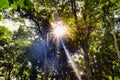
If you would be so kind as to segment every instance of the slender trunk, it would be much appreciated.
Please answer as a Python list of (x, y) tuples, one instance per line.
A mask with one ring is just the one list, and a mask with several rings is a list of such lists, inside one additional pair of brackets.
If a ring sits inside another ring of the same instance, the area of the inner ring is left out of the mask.
[(117, 54), (117, 55), (120, 60), (120, 53), (118, 45), (117, 39), (114, 28), (111, 24), (112, 34), (114, 39), (114, 43)]
[(91, 25), (87, 24), (86, 17), (87, 19), (86, 9), (87, 11), (87, 7), (88, 3), (87, 5), (87, 0), (84, 0), (85, 6), (84, 4), (85, 10), (83, 13), (83, 18), (86, 30), (84, 42), (83, 40), (83, 44), (84, 56), (85, 65), (87, 74), (87, 79), (90, 80), (91, 74), (90, 68), (89, 57), (88, 53), (89, 51), (89, 46), (88, 42), (90, 33), (90, 29)]
[(109, 20), (108, 24), (110, 24), (111, 29), (114, 40), (114, 44), (117, 54), (117, 55), (120, 60), (120, 53), (118, 45), (116, 33), (114, 27), (113, 23), (114, 21), (110, 19)]
[(86, 40), (82, 42), (82, 46), (84, 53), (84, 59), (86, 71), (87, 75), (87, 79), (90, 80), (91, 74), (89, 61), (89, 57), (88, 52), (89, 48), (88, 44), (88, 40)]
[(78, 22), (76, 10), (76, 0), (71, 0), (71, 5), (73, 13), (76, 26), (76, 30), (79, 31), (79, 27)]
[(11, 72), (11, 70), (9, 68), (8, 75), (8, 79), (6, 80), (10, 80)]
[[(86, 27), (85, 39), (84, 40), (80, 40), (80, 42), (84, 52), (84, 60), (87, 74), (87, 79), (90, 80), (91, 73), (90, 69), (89, 58), (88, 53), (89, 47), (88, 43), (89, 35), (90, 34), (89, 31), (89, 26), (87, 26), (86, 21), (86, 15), (84, 14), (83, 16), (85, 25)], [(76, 1), (75, 0), (71, 0), (71, 5), (73, 13), (76, 26), (76, 31), (77, 29), (76, 33), (79, 32), (79, 28), (77, 16), (76, 9)], [(79, 35), (78, 34), (78, 36), (79, 36)]]
[(89, 56), (88, 54), (89, 50), (89, 44), (88, 44), (90, 32), (91, 25), (87, 24), (86, 17), (87, 19), (86, 9), (87, 11), (87, 7), (88, 3), (87, 5), (87, 0), (84, 0), (85, 5), (84, 6), (85, 9), (83, 13), (83, 18), (86, 30), (85, 37), (84, 41), (83, 39), (83, 43), (84, 57), (85, 64), (87, 75), (87, 79), (90, 80), (91, 75), (92, 77), (90, 69)]
[(49, 52), (48, 47), (49, 49), (49, 43), (48, 45), (49, 41), (48, 43), (49, 39), (49, 35), (47, 35), (46, 43), (46, 47), (47, 47), (45, 50), (45, 54), (44, 67), (44, 76), (43, 80), (47, 80), (48, 78), (48, 60), (49, 62), (47, 55), (48, 57), (47, 52), (48, 50)]
[[(114, 44), (117, 54), (117, 55), (120, 60), (120, 53), (117, 40), (116, 33), (114, 29), (114, 25), (111, 23), (115, 22), (109, 18), (108, 22), (109, 21), (108, 25), (109, 23), (112, 31), (112, 33), (114, 40)], [(109, 16), (109, 10), (111, 2), (112, 1), (108, 0), (109, 2), (107, 9), (107, 12), (105, 12), (107, 16), (108, 14)]]

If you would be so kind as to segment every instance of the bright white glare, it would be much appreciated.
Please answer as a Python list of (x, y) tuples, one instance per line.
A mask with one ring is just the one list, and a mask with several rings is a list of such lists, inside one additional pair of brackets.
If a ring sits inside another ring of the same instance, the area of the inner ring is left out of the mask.
[(120, 15), (116, 14), (115, 13), (114, 18), (119, 18), (119, 16)]
[(8, 27), (11, 31), (17, 30), (19, 28), (20, 24), (19, 22), (14, 22), (11, 20), (3, 20), (5, 21), (0, 21), (0, 26), (4, 26)]
[(28, 61), (28, 65), (31, 66), (32, 65), (31, 62)]
[(56, 22), (58, 23), (52, 23), (53, 29), (53, 35), (54, 33), (56, 37), (60, 37), (64, 35), (66, 33), (67, 29), (67, 27), (62, 24), (64, 23), (60, 22)]
[(25, 24), (26, 26), (30, 26), (31, 25), (30, 20), (26, 19), (25, 20)]
[(12, 78), (12, 80), (18, 80), (16, 78)]
[(66, 30), (66, 27), (63, 27), (59, 26), (61, 27), (56, 27), (53, 32), (57, 37), (59, 37), (63, 36), (66, 32), (67, 28)]

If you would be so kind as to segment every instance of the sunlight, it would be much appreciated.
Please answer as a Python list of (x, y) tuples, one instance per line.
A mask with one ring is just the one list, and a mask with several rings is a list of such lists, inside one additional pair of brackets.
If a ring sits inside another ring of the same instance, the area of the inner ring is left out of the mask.
[[(20, 25), (24, 26), (24, 24), (20, 22), (13, 22), (15, 21), (4, 19), (6, 20), (0, 21), (0, 26), (3, 26), (8, 27), (9, 30), (13, 31), (18, 30), (18, 29)], [(27, 19), (24, 20), (25, 26), (30, 26), (31, 24), (29, 20)]]
[(66, 30), (67, 30), (66, 27), (64, 27), (58, 26), (60, 27), (56, 27), (53, 32), (54, 32), (54, 34), (58, 37), (60, 37), (65, 34)]
[(64, 44), (62, 40), (61, 41), (61, 42), (65, 52), (68, 59), (73, 69), (79, 80), (82, 80), (77, 68), (75, 65), (75, 64), (70, 55), (69, 52)]
[(10, 20), (3, 20), (5, 21), (0, 21), (0, 26), (4, 26), (8, 27), (11, 31), (17, 30), (19, 28), (20, 22), (14, 22)]
[(29, 26), (28, 27), (31, 25), (32, 25), (29, 19), (25, 19), (24, 22), (25, 22), (25, 26)]
[(66, 33), (67, 29), (67, 27), (63, 25), (63, 24), (60, 20), (59, 22), (53, 23), (52, 22), (53, 31), (52, 31), (55, 36), (57, 37), (61, 37)]

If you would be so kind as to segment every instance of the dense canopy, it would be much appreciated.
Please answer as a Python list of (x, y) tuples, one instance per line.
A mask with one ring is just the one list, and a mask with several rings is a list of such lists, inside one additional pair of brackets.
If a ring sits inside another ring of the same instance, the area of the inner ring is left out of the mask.
[(0, 0), (0, 80), (120, 80), (120, 0)]

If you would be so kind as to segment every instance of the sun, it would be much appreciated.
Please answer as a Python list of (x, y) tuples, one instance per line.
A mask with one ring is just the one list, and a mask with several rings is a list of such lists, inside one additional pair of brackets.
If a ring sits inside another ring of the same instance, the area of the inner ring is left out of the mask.
[(61, 37), (66, 34), (67, 30), (67, 27), (65, 25), (64, 26), (62, 22), (55, 22), (57, 23), (52, 23), (52, 27), (53, 27), (52, 33), (57, 37)]
[(67, 28), (65, 27), (59, 26), (55, 28), (54, 27), (53, 33), (58, 37), (59, 37), (63, 36), (66, 32)]

